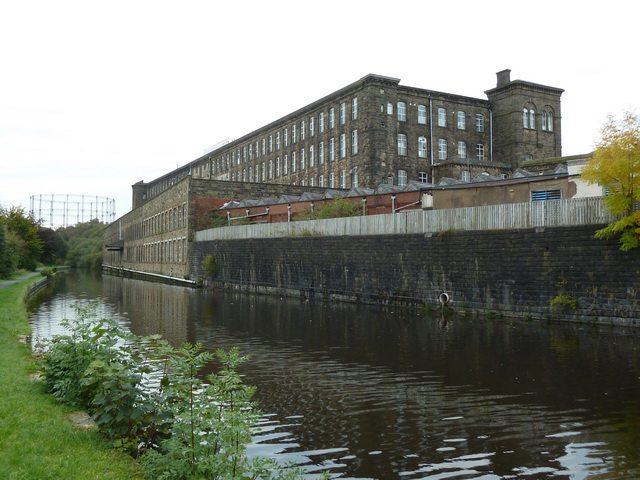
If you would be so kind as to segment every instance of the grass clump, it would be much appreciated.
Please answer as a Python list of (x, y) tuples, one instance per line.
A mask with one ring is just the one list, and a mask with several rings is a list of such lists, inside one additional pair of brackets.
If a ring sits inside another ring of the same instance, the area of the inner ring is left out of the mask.
[(18, 335), (27, 335), (30, 331), (23, 299), (28, 284), (36, 279), (15, 283), (0, 290), (0, 419), (0, 439), (0, 478), (9, 480), (46, 479), (65, 480), (102, 479), (106, 480), (143, 479), (142, 473), (134, 460), (121, 452), (109, 448), (109, 443), (95, 431), (76, 430), (67, 418), (73, 409), (56, 401), (52, 396), (46, 394), (41, 383), (32, 381), (29, 375), (35, 372), (35, 363), (29, 347), (18, 341)]

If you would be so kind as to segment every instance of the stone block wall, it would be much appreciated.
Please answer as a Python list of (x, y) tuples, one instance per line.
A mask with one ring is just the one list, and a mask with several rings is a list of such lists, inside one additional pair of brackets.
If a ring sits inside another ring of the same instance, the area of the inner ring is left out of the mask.
[[(211, 282), (218, 284), (226, 284), (249, 291), (382, 304), (438, 304), (439, 293), (447, 292), (455, 309), (529, 316), (533, 318), (554, 318), (592, 322), (611, 322), (634, 325), (640, 317), (637, 295), (640, 291), (640, 252), (621, 252), (615, 240), (603, 241), (592, 238), (597, 226), (536, 229), (464, 232), (456, 231), (431, 234), (392, 235), (360, 237), (298, 237), (202, 242), (194, 242), (190, 268), (195, 277), (202, 277), (202, 262), (209, 253), (216, 258), (217, 271)], [(558, 308), (550, 307), (555, 298)]]

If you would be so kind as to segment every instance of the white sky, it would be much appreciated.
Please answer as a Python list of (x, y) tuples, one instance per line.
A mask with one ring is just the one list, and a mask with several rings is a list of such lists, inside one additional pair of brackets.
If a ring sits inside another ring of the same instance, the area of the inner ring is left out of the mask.
[(578, 2), (540, 0), (535, 2), (452, 0), (339, 1), (145, 0), (76, 1), (62, 0), (0, 0), (0, 205), (29, 207), (30, 195), (49, 194), (97, 195), (116, 199), (116, 218), (131, 210), (131, 185), (139, 180), (150, 181), (201, 156), (206, 148), (228, 137), (238, 138), (371, 73), (401, 78), (401, 84), (485, 99), (484, 91), (496, 85), (496, 72), (509, 68), (513, 78), (566, 89), (562, 97), (563, 155), (591, 152), (606, 119), (640, 107), (637, 21), (640, 16), (640, 2), (619, 0)]

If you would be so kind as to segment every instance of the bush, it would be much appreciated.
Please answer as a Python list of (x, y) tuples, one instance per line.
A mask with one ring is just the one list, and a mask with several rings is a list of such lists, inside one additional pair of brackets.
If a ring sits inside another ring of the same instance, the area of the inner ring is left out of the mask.
[(114, 445), (126, 449), (135, 456), (139, 455), (147, 477), (155, 480), (268, 478), (285, 480), (300, 478), (300, 469), (281, 466), (269, 458), (248, 459), (245, 446), (251, 440), (251, 428), (257, 423), (260, 413), (252, 399), (256, 388), (243, 384), (237, 368), (249, 358), (240, 356), (237, 347), (227, 352), (216, 350), (215, 357), (223, 368), (202, 380), (201, 370), (212, 361), (215, 356), (196, 345), (187, 344), (176, 350), (158, 336), (140, 337), (127, 333), (113, 321), (95, 318), (87, 309), (77, 308), (78, 319), (63, 322), (70, 334), (54, 337), (41, 353), (40, 362), (46, 385), (53, 394), (64, 402), (89, 411), (103, 434), (114, 441)]
[(41, 276), (49, 278), (53, 276), (54, 272), (55, 271), (51, 268), (45, 268), (41, 270)]
[(300, 213), (294, 220), (312, 220), (334, 218), (339, 218), (357, 216), (362, 215), (362, 207), (358, 203), (350, 201), (346, 198), (336, 198), (336, 199), (315, 209)]
[(552, 311), (562, 311), (567, 309), (574, 310), (578, 308), (578, 303), (576, 299), (571, 296), (567, 294), (559, 294), (550, 301), (549, 303)]
[(213, 276), (216, 274), (217, 268), (216, 261), (215, 257), (211, 254), (209, 254), (205, 256), (203, 263), (203, 272), (208, 276)]

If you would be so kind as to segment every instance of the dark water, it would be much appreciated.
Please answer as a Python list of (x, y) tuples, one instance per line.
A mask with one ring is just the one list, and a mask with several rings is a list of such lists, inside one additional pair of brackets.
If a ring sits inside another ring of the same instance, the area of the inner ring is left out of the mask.
[(257, 399), (266, 415), (262, 430), (251, 447), (252, 453), (275, 456), (309, 466), (312, 472), (330, 470), (336, 479), (640, 479), (640, 331), (617, 328), (486, 319), (479, 317), (422, 317), (413, 313), (350, 305), (304, 302), (300, 300), (226, 292), (214, 293), (112, 277), (73, 273), (33, 303), (31, 317), (35, 335), (48, 336), (56, 332), (58, 319), (73, 316), (71, 305), (100, 300), (99, 314), (118, 318), (138, 335), (161, 333), (173, 343), (200, 342), (208, 349), (238, 347), (253, 358), (242, 369), (247, 383), (258, 386)]

